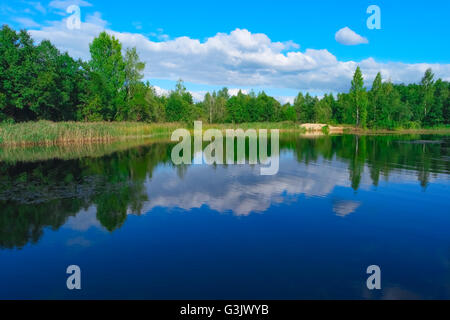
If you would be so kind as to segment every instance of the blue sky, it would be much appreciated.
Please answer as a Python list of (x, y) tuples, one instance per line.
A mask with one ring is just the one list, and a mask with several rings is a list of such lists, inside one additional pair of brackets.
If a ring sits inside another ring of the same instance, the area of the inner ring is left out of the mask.
[[(450, 80), (450, 43), (449, 39), (450, 23), (450, 1), (445, 0), (411, 1), (355, 1), (238, 1), (230, 0), (226, 2), (206, 1), (96, 1), (92, 0), (22, 1), (0, 1), (0, 21), (16, 28), (28, 28), (37, 40), (48, 38), (63, 50), (68, 50), (71, 55), (88, 58), (88, 44), (96, 33), (104, 29), (115, 34), (127, 46), (136, 46), (147, 66), (146, 78), (163, 89), (171, 89), (175, 80), (181, 77), (186, 81), (188, 88), (199, 95), (206, 90), (216, 89), (224, 85), (234, 88), (265, 90), (271, 94), (282, 97), (292, 97), (299, 91), (308, 91), (319, 95), (325, 92), (338, 92), (347, 88), (352, 69), (360, 64), (369, 86), (377, 69), (394, 82), (414, 82), (420, 80), (420, 76), (426, 67), (431, 66), (437, 75)], [(64, 20), (70, 15), (64, 11), (71, 4), (78, 4), (81, 9), (82, 28), (73, 32), (65, 27)], [(345, 27), (367, 39), (367, 43), (356, 45), (345, 45), (335, 40), (336, 32)], [(381, 30), (369, 30), (365, 24), (370, 14), (366, 14), (367, 7), (374, 4), (381, 8)]]

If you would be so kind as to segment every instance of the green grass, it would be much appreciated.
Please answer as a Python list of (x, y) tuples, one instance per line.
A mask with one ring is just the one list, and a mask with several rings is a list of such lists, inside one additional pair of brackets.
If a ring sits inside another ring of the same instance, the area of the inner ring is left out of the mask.
[[(179, 128), (193, 129), (193, 123), (152, 123), (130, 122), (62, 122), (38, 121), (13, 124), (0, 124), (0, 146), (18, 147), (33, 146), (80, 145), (98, 143), (110, 143), (116, 141), (120, 141), (139, 138), (160, 137), (169, 137), (173, 131)], [(222, 130), (239, 128), (244, 130), (251, 129), (278, 129), (282, 132), (293, 132), (304, 133), (305, 129), (300, 127), (299, 123), (287, 122), (272, 122), (229, 124), (211, 124), (203, 123), (203, 131), (212, 128)], [(367, 134), (396, 133), (450, 133), (450, 126), (445, 126), (435, 128), (386, 130), (380, 130), (358, 129), (348, 125), (343, 125), (344, 129), (344, 133)]]
[(363, 128), (356, 128), (350, 125), (343, 125), (344, 133), (349, 134), (363, 134), (363, 135), (367, 134), (371, 135), (375, 134), (450, 134), (450, 125), (443, 125), (434, 127), (412, 128), (405, 128), (399, 127), (392, 129), (385, 129), (379, 128), (375, 129)]
[[(0, 124), (0, 145), (7, 146), (37, 146), (42, 145), (46, 146), (97, 143), (103, 143), (134, 138), (140, 138), (160, 136), (170, 136), (173, 131), (179, 128), (193, 129), (193, 123), (186, 124), (182, 123), (155, 123), (151, 124), (147, 123), (129, 122), (94, 122), (90, 123), (82, 122), (61, 122), (39, 121), (37, 122), (29, 122), (14, 124)], [(261, 123), (227, 124), (203, 124), (203, 129), (214, 128), (224, 130), (230, 128), (241, 128), (245, 130), (250, 128), (261, 129), (279, 129), (283, 131), (303, 131), (297, 124), (290, 122), (282, 122), (280, 123)]]
[(77, 122), (61, 122), (39, 121), (14, 124), (0, 124), (0, 145), (17, 146), (42, 145), (50, 146), (51, 145), (80, 144), (100, 142), (109, 142), (131, 138), (154, 137), (152, 136), (168, 135), (180, 125), (174, 123), (168, 124), (154, 124), (123, 122), (97, 122), (93, 123)]
[(221, 130), (230, 129), (241, 129), (245, 130), (250, 129), (278, 129), (281, 131), (297, 131), (304, 132), (305, 130), (301, 128), (299, 124), (292, 122), (287, 121), (283, 122), (265, 122), (245, 123), (233, 124), (229, 123), (223, 124), (203, 124), (203, 129), (213, 128)]

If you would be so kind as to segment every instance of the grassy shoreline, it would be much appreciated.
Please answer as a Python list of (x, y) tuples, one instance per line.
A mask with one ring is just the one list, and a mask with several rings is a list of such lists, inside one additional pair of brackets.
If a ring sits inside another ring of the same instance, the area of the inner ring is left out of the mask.
[[(37, 122), (28, 122), (13, 124), (0, 124), (0, 146), (17, 146), (21, 147), (34, 146), (46, 146), (79, 144), (108, 143), (123, 140), (158, 137), (165, 136), (169, 137), (173, 131), (179, 128), (193, 129), (193, 124), (179, 123), (153, 123), (131, 122), (61, 122), (39, 121)], [(304, 131), (298, 124), (286, 122), (280, 123), (261, 123), (239, 124), (203, 124), (203, 129), (214, 128), (223, 130), (237, 128), (247, 129), (251, 128), (266, 129), (280, 129), (280, 131)]]
[(178, 124), (172, 123), (151, 124), (132, 122), (94, 122), (90, 123), (80, 122), (61, 122), (40, 121), (36, 122), (27, 122), (15, 124), (0, 124), (0, 146), (42, 146), (65, 145), (79, 144), (108, 143), (115, 141), (148, 137), (169, 135), (174, 130), (179, 127)]
[(375, 135), (384, 134), (450, 134), (450, 126), (445, 127), (425, 128), (406, 129), (402, 128), (392, 130), (388, 129), (367, 129), (357, 128), (349, 126), (345, 126), (343, 132), (349, 134)]
[[(61, 122), (39, 121), (37, 122), (29, 122), (14, 124), (0, 124), (0, 146), (8, 147), (46, 146), (103, 143), (107, 143), (124, 140), (165, 136), (169, 136), (175, 129), (182, 128), (192, 129), (193, 124), (177, 123), (153, 123), (121, 122), (95, 122), (91, 123), (79, 122)], [(294, 132), (305, 133), (306, 130), (296, 123), (290, 122), (280, 122), (274, 123), (268, 122), (263, 123), (223, 124), (203, 124), (203, 129), (214, 128), (222, 130), (240, 128), (245, 130), (250, 128), (259, 129), (278, 129), (285, 132)], [(342, 127), (344, 133), (359, 134), (396, 134), (419, 133), (450, 133), (450, 126), (427, 129), (374, 130), (355, 128), (344, 124)]]

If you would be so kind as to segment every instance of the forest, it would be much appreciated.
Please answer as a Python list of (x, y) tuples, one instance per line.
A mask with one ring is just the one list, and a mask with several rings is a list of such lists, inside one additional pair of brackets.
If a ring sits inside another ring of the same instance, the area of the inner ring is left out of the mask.
[(180, 80), (168, 95), (158, 95), (148, 81), (143, 81), (146, 64), (140, 60), (136, 48), (124, 48), (115, 37), (103, 32), (96, 37), (90, 45), (91, 60), (87, 61), (73, 59), (68, 53), (62, 53), (49, 41), (35, 42), (26, 30), (16, 31), (5, 25), (0, 30), (0, 123), (14, 123), (39, 120), (92, 122), (99, 121), (135, 121), (152, 123), (165, 122), (190, 122), (194, 120), (202, 120), (209, 123), (240, 123), (293, 121), (303, 123), (349, 124), (360, 128), (379, 129), (394, 129), (399, 128), (414, 129), (449, 125), (450, 115), (450, 83), (436, 78), (431, 69), (427, 70), (419, 84), (393, 84), (378, 73), (369, 90), (365, 86), (361, 69), (357, 67), (348, 93), (326, 94), (321, 98), (300, 92), (292, 104), (282, 104), (264, 92), (246, 94), (241, 91), (232, 97), (226, 88), (205, 95), (204, 100), (196, 102)]

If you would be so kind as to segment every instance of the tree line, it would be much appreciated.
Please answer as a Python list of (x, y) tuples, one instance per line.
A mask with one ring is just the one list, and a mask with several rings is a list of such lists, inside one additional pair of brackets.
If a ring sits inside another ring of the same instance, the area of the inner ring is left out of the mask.
[(0, 30), (0, 122), (17, 122), (43, 120), (60, 121), (124, 121), (171, 122), (201, 120), (211, 123), (228, 123), (293, 121), (305, 123), (311, 122), (337, 124), (350, 124), (364, 128), (412, 128), (436, 126), (449, 124), (450, 114), (450, 83), (434, 77), (430, 69), (426, 71), (420, 83), (405, 85), (384, 81), (379, 72), (370, 89), (365, 88), (361, 69), (357, 67), (348, 93), (326, 94), (321, 98), (299, 93), (293, 103), (282, 104), (264, 92), (247, 94), (241, 91), (237, 95), (231, 96), (227, 88), (206, 94), (203, 100), (196, 103), (180, 79), (169, 95), (158, 95), (149, 82), (142, 81), (145, 63), (141, 61), (135, 48), (122, 49), (122, 44), (115, 37), (103, 32), (90, 43), (91, 60), (87, 61), (75, 60), (66, 53), (62, 53), (48, 40), (36, 44), (26, 30), (16, 31), (5, 25)]

